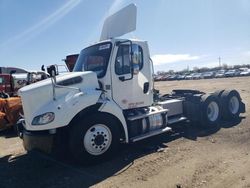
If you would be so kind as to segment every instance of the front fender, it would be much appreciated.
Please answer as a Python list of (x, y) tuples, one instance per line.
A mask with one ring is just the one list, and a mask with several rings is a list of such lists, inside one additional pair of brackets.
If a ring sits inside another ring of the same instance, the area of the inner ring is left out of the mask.
[(103, 103), (103, 104), (99, 109), (100, 112), (105, 112), (111, 114), (117, 118), (121, 123), (123, 127), (125, 135), (125, 142), (127, 143), (129, 142), (128, 133), (127, 124), (124, 116), (123, 113), (122, 109), (113, 101), (112, 100), (108, 100)]
[(35, 131), (36, 130), (45, 130), (57, 128), (62, 127), (68, 125), (75, 115), (79, 113), (82, 110), (88, 107), (89, 106), (96, 104), (101, 94), (101, 91), (100, 91), (92, 89), (90, 90), (86, 90), (82, 92), (76, 91), (71, 91), (65, 95), (59, 98), (52, 102), (43, 105), (42, 107), (32, 114), (32, 119), (37, 116), (43, 114), (47, 112), (53, 112), (55, 115), (55, 120), (50, 123), (43, 125), (31, 125), (31, 122), (27, 122), (26, 120), (25, 127), (26, 129)]

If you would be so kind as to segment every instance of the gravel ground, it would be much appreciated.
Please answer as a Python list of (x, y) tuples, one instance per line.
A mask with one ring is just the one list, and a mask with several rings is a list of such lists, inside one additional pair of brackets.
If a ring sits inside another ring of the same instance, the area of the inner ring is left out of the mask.
[(0, 133), (0, 188), (19, 187), (61, 188), (66, 187), (76, 188), (81, 187), (162, 187), (228, 187), (250, 187), (250, 119), (249, 115), (250, 105), (250, 77), (243, 77), (239, 78), (230, 78), (205, 80), (156, 82), (155, 87), (161, 90), (161, 93), (168, 93), (173, 89), (197, 89), (207, 92), (211, 92), (218, 89), (238, 89), (246, 106), (246, 113), (241, 115), (240, 121), (229, 123), (222, 123), (218, 129), (214, 130), (206, 130), (193, 127), (188, 124), (183, 124), (176, 127), (174, 132), (153, 137), (153, 138), (133, 144), (122, 146), (118, 154), (112, 159), (104, 163), (95, 166), (87, 167), (81, 167), (69, 161), (64, 162), (38, 152), (27, 153), (23, 150), (21, 140), (15, 136), (12, 130), (4, 131)]

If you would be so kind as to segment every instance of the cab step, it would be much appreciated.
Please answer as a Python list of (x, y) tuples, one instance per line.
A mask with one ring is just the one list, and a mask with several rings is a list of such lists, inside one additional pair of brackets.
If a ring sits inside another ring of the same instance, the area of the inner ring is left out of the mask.
[(187, 118), (182, 116), (179, 116), (175, 117), (169, 117), (168, 121), (168, 125), (170, 125), (180, 122), (188, 120), (187, 119)]
[(168, 132), (169, 132), (173, 129), (170, 127), (167, 127), (160, 129), (148, 132), (148, 133), (141, 135), (130, 138), (130, 142), (136, 142), (147, 138), (153, 136)]

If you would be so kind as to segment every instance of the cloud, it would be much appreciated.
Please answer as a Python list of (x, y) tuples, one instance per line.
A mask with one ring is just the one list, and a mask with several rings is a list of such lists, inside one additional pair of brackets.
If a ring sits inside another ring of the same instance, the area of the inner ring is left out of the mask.
[(49, 15), (39, 22), (33, 25), (19, 34), (11, 38), (5, 42), (1, 44), (0, 43), (0, 47), (4, 47), (4, 46), (22, 41), (26, 40), (26, 41), (34, 37), (54, 24), (61, 19), (67, 14), (82, 1), (80, 0), (69, 0), (55, 11), (51, 14)]
[(249, 57), (250, 55), (250, 51), (246, 51), (241, 54), (244, 56), (245, 56)]
[(152, 56), (152, 58), (154, 65), (160, 65), (172, 63), (183, 61), (188, 61), (200, 59), (200, 56), (193, 56), (189, 54), (158, 54), (160, 55), (156, 55)]

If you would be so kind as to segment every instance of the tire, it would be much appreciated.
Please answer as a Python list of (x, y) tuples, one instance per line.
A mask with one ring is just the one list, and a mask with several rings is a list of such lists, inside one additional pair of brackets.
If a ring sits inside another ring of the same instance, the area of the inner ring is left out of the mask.
[(70, 152), (73, 157), (77, 162), (85, 165), (88, 164), (92, 164), (100, 162), (106, 159), (112, 155), (117, 148), (119, 141), (119, 135), (118, 126), (115, 120), (109, 116), (104, 114), (99, 113), (85, 118), (81, 118), (75, 125), (72, 125), (69, 138), (69, 148)]
[(220, 98), (222, 94), (225, 90), (216, 90), (213, 94), (215, 97)]
[(227, 120), (231, 120), (239, 118), (239, 115), (241, 111), (241, 98), (239, 94), (236, 90), (226, 90), (222, 93), (221, 97), (222, 115), (223, 119)]
[(208, 127), (210, 128), (217, 127), (218, 124), (220, 120), (221, 114), (220, 106), (218, 98), (213, 95), (203, 95), (201, 98), (201, 114), (200, 123), (202, 127)]

